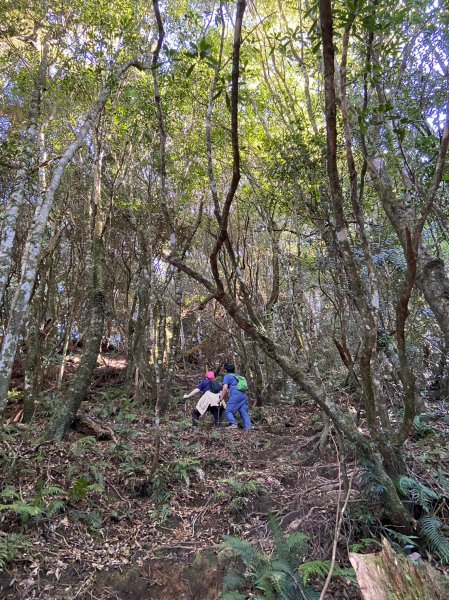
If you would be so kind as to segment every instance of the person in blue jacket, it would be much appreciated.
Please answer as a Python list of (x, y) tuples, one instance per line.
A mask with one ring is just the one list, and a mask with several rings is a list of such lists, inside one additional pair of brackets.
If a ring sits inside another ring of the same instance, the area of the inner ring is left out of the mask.
[(223, 366), (226, 373), (223, 381), (222, 400), (226, 400), (228, 394), (229, 398), (226, 403), (225, 415), (232, 429), (237, 429), (238, 427), (235, 416), (238, 412), (242, 420), (244, 429), (248, 430), (252, 429), (252, 425), (248, 409), (248, 398), (247, 393), (237, 389), (238, 380), (234, 373), (235, 373), (235, 367), (232, 363), (227, 363)]

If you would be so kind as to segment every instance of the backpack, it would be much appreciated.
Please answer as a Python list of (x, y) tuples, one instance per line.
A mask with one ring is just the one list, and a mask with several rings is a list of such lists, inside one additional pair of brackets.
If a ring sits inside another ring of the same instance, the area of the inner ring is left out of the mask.
[(237, 381), (237, 384), (236, 389), (241, 392), (245, 392), (248, 391), (248, 384), (246, 378), (243, 376), (233, 374)]
[(220, 392), (221, 391), (221, 387), (219, 383), (215, 380), (211, 380), (209, 383), (209, 391), (214, 394), (216, 394)]

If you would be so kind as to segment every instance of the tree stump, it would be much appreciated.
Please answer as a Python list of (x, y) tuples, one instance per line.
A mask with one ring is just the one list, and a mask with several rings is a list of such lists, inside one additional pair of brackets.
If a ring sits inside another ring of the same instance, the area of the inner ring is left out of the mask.
[(429, 563), (422, 561), (414, 561), (405, 556), (395, 553), (385, 537), (382, 541), (383, 549), (379, 554), (349, 554), (350, 561), (355, 571), (362, 595), (364, 600), (447, 600), (449, 596), (449, 582), (434, 568)]

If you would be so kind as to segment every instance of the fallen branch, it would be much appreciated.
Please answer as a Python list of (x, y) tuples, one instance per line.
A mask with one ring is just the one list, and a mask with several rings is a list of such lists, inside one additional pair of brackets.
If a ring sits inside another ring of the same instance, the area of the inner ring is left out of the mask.
[(111, 440), (115, 442), (113, 443), (118, 443), (118, 439), (112, 429), (107, 426), (101, 425), (94, 420), (86, 414), (81, 414), (76, 417), (74, 424), (75, 429), (84, 433), (90, 434), (95, 436), (99, 440)]

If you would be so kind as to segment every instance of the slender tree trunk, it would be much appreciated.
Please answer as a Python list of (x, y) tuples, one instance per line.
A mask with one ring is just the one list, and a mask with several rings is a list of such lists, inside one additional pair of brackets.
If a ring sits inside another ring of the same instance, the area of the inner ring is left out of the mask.
[(164, 377), (162, 389), (160, 406), (161, 412), (165, 412), (168, 408), (171, 396), (171, 390), (176, 370), (176, 366), (180, 358), (180, 345), (181, 323), (182, 296), (181, 281), (181, 275), (180, 271), (176, 270), (173, 277), (174, 293), (174, 299), (175, 303), (170, 328), (170, 344), (166, 358), (166, 367), (164, 371)]
[(29, 233), (23, 256), (21, 277), (12, 301), (7, 330), (4, 337), (0, 358), (0, 425), (3, 421), (9, 385), (20, 333), (26, 318), (39, 264), (44, 235), (49, 215), (53, 205), (55, 194), (59, 188), (64, 171), (82, 145), (87, 134), (103, 108), (117, 80), (119, 80), (130, 67), (135, 66), (142, 68), (141, 63), (133, 59), (120, 66), (102, 89), (97, 100), (92, 107), (80, 128), (73, 142), (62, 155), (52, 177), (41, 206), (37, 206), (32, 227)]
[[(269, 335), (264, 327), (253, 318), (253, 311), (248, 311), (249, 319), (232, 296), (225, 291), (218, 265), (218, 253), (227, 239), (227, 221), (232, 202), (240, 180), (240, 160), (238, 136), (238, 94), (239, 62), (242, 21), (246, 2), (239, 0), (237, 4), (237, 12), (235, 24), (231, 102), (231, 127), (233, 158), (233, 170), (231, 184), (225, 201), (219, 234), (214, 248), (210, 256), (210, 260), (213, 282), (189, 266), (175, 254), (165, 257), (169, 262), (203, 285), (223, 307), (241, 329), (298, 384), (330, 418), (337, 429), (356, 445), (361, 453), (368, 458), (374, 466), (377, 476), (386, 490), (389, 510), (393, 522), (411, 529), (411, 518), (397, 494), (393, 481), (385, 469), (380, 453), (381, 447), (377, 439), (365, 436), (359, 432), (352, 417), (338, 408), (326, 395), (325, 391), (319, 387), (307, 376), (294, 359), (286, 356)], [(327, 53), (326, 62), (326, 118), (328, 129), (328, 168), (337, 224), (338, 237), (348, 269), (348, 277), (353, 287), (355, 301), (366, 318), (366, 303), (352, 256), (344, 220), (342, 202), (336, 158), (336, 112), (333, 73), (334, 53), (332, 35), (332, 17), (330, 0), (320, 0), (320, 12), (323, 35), (323, 48)], [(368, 352), (371, 344), (375, 343), (376, 332), (374, 327), (374, 341), (369, 337), (366, 341)], [(364, 380), (369, 381), (370, 374), (368, 362)], [(370, 321), (369, 333), (370, 337), (373, 328)], [(395, 455), (397, 449), (393, 448), (389, 451)], [(375, 421), (375, 412), (371, 416)]]
[(40, 393), (41, 372), (42, 368), (41, 364), (42, 350), (40, 342), (40, 328), (42, 311), (42, 307), (44, 303), (45, 283), (45, 270), (43, 270), (39, 284), (33, 300), (33, 308), (27, 326), (27, 330), (26, 343), (27, 353), (24, 378), (24, 394), (23, 417), (23, 422), (28, 423), (32, 421), (35, 413), (36, 402)]
[(130, 352), (128, 356), (128, 377), (134, 388), (135, 396), (137, 400), (143, 400), (150, 383), (148, 353), (148, 332), (150, 317), (151, 287), (152, 281), (151, 272), (147, 265), (151, 264), (151, 260), (146, 252), (143, 258), (144, 265), (140, 274), (138, 283), (136, 308), (137, 314), (133, 324), (133, 334), (130, 343)]
[(91, 211), (92, 251), (92, 267), (89, 273), (91, 280), (90, 318), (85, 338), (84, 350), (78, 370), (71, 380), (67, 390), (60, 397), (49, 427), (49, 436), (58, 440), (62, 439), (75, 418), (81, 403), (86, 397), (95, 370), (103, 336), (105, 315), (105, 284), (104, 280), (105, 264), (105, 251), (104, 242), (105, 216), (101, 196), (101, 186), (103, 150), (97, 142), (93, 170), (93, 186)]
[(43, 55), (35, 82), (29, 110), (29, 124), (24, 136), (23, 151), (19, 161), (19, 166), (13, 191), (5, 209), (5, 213), (3, 218), (0, 250), (0, 305), (1, 305), (9, 276), (12, 262), (12, 254), (16, 233), (16, 227), (20, 209), (26, 199), (27, 185), (30, 185), (30, 176), (36, 154), (41, 106), (42, 92), (45, 86), (47, 66), (47, 49), (45, 45)]

